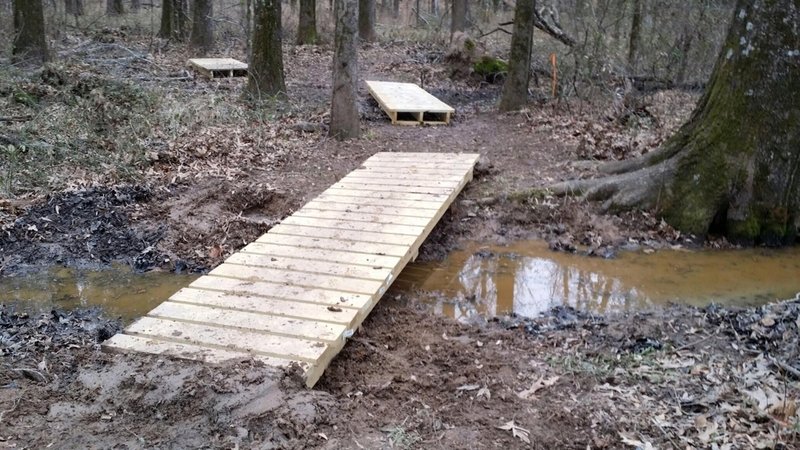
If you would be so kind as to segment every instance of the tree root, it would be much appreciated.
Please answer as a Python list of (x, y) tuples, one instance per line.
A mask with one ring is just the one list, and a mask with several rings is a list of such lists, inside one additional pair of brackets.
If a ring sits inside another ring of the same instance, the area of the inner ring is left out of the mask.
[(661, 194), (677, 168), (675, 161), (669, 159), (655, 165), (630, 172), (596, 179), (578, 180), (570, 180), (550, 186), (549, 190), (555, 195), (561, 196), (570, 195), (576, 195), (585, 200), (596, 201), (604, 201), (602, 207), (603, 211), (637, 208), (652, 208), (657, 207)]

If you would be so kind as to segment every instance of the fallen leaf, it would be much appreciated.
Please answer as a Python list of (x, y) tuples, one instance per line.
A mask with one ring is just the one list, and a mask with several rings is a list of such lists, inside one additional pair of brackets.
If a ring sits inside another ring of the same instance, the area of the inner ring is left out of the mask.
[(558, 380), (560, 376), (554, 376), (549, 378), (545, 378), (543, 377), (533, 383), (533, 385), (528, 389), (522, 391), (516, 394), (520, 398), (527, 400), (532, 398), (536, 392), (544, 388), (549, 387), (555, 384)]
[(476, 395), (476, 399), (477, 398), (485, 397), (487, 400), (491, 399), (491, 393), (488, 387), (484, 387), (480, 389), (479, 389)]
[(513, 437), (518, 438), (527, 444), (530, 444), (530, 439), (529, 437), (530, 431), (526, 429), (522, 428), (515, 424), (513, 420), (501, 426), (496, 427), (499, 429), (507, 431), (511, 431)]
[(631, 446), (637, 448), (637, 450), (655, 450), (655, 447), (649, 442), (645, 442), (630, 437), (620, 432), (619, 434), (621, 438), (623, 444)]
[(477, 390), (481, 387), (480, 386), (479, 384), (467, 384), (465, 385), (459, 386), (456, 391), (470, 391)]

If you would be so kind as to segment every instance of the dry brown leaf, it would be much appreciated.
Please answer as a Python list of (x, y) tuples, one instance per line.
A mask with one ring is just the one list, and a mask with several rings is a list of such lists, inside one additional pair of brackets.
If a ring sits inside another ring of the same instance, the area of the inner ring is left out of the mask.
[(559, 380), (559, 376), (552, 376), (554, 377), (545, 378), (543, 377), (533, 383), (533, 385), (528, 389), (522, 391), (516, 394), (520, 398), (527, 400), (531, 399), (537, 391), (553, 385)]

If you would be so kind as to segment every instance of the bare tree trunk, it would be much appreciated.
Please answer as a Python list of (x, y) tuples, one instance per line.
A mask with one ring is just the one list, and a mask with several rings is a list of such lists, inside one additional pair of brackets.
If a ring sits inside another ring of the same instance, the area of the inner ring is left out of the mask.
[(393, 18), (398, 18), (400, 14), (400, 0), (393, 0), (393, 4), (392, 15)]
[(76, 16), (83, 16), (85, 12), (83, 2), (83, 0), (65, 0), (65, 10), (68, 15)]
[(192, 47), (200, 51), (202, 55), (206, 55), (212, 51), (214, 44), (213, 21), (213, 0), (194, 0), (191, 41)]
[(300, 0), (300, 5), (297, 42), (299, 45), (308, 44), (317, 44), (316, 13), (316, 0)]
[(376, 19), (375, 0), (358, 0), (358, 35), (363, 41), (372, 42), (376, 40), (375, 23)]
[(640, 38), (642, 15), (642, 7), (641, 0), (633, 0), (633, 14), (629, 38), (628, 55), (628, 60), (629, 74), (634, 75), (636, 68), (636, 61), (638, 54), (638, 49), (641, 37)]
[(499, 107), (500, 111), (510, 111), (519, 109), (527, 104), (530, 75), (530, 68), (532, 45), (535, 17), (535, 0), (518, 0), (515, 9), (514, 24), (508, 68), (508, 74), (503, 86)]
[(186, 40), (189, 35), (190, 30), (189, 17), (189, 9), (188, 4), (189, 0), (173, 0), (173, 5), (172, 9), (173, 15), (173, 34), (176, 40), (183, 42)]
[(106, 5), (107, 3), (107, 15), (112, 16), (120, 15), (124, 14), (124, 6), (122, 0), (107, 0)]
[(173, 23), (174, 16), (173, 7), (174, 6), (173, 1), (175, 0), (162, 0), (162, 9), (160, 27), (159, 33), (159, 37), (167, 39), (172, 39), (174, 30)]
[(13, 17), (14, 33), (12, 49), (13, 61), (23, 63), (42, 64), (48, 60), (48, 52), (46, 39), (43, 6), (41, 0), (13, 0)]
[(467, 0), (452, 0), (451, 36), (457, 32), (464, 32), (466, 28), (467, 4)]
[(335, 22), (335, 35), (333, 65), (333, 87), (331, 109), (330, 135), (338, 139), (358, 138), (360, 134), (360, 122), (357, 104), (356, 87), (358, 74), (357, 53), (357, 21), (359, 0), (335, 0), (334, 12)]
[(134, 12), (139, 12), (141, 8), (141, 0), (131, 0), (131, 11)]
[(600, 168), (604, 172), (616, 174), (605, 178), (568, 182), (552, 187), (557, 192), (582, 192), (587, 198), (606, 200), (606, 207), (614, 209), (655, 208), (673, 226), (685, 233), (704, 237), (708, 232), (725, 234), (731, 241), (772, 245), (787, 244), (796, 240), (800, 218), (800, 51), (800, 9), (796, 7), (796, 0), (738, 0), (733, 20), (706, 90), (690, 120), (658, 150), (638, 159), (616, 163)]
[(244, 6), (245, 10), (244, 14), (245, 26), (244, 24), (245, 36), (246, 42), (245, 47), (248, 63), (252, 54), (251, 50), (252, 34), (252, 0), (244, 0)]
[(285, 95), (286, 91), (283, 66), (281, 30), (281, 0), (254, 0), (254, 30), (249, 72), (248, 91), (256, 99), (279, 95)]

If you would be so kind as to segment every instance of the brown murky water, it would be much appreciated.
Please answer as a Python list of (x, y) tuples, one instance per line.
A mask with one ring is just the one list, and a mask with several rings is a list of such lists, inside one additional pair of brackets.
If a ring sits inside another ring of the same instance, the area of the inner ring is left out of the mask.
[(0, 303), (17, 302), (31, 306), (36, 309), (45, 309), (56, 307), (67, 309), (78, 307), (101, 306), (113, 317), (121, 317), (124, 321), (129, 322), (141, 316), (162, 302), (178, 290), (195, 280), (197, 275), (179, 275), (161, 272), (135, 273), (126, 266), (118, 266), (110, 269), (98, 270), (83, 270), (58, 267), (45, 272), (25, 276), (0, 278)]
[[(489, 316), (512, 313), (524, 316), (534, 316), (557, 305), (567, 305), (583, 310), (610, 312), (676, 302), (703, 306), (712, 302), (735, 305), (755, 305), (792, 297), (800, 291), (800, 247), (778, 250), (694, 251), (661, 250), (655, 253), (623, 252), (615, 259), (594, 258), (550, 251), (544, 242), (518, 242), (508, 247), (472, 245), (464, 250), (451, 253), (443, 262), (410, 264), (395, 281), (394, 291), (428, 291), (434, 294), (421, 296), (431, 301), (436, 312), (458, 319), (465, 319), (477, 314)], [(135, 273), (125, 266), (105, 270), (85, 270), (54, 268), (47, 272), (23, 277), (0, 277), (0, 302), (19, 302), (43, 309), (55, 306), (67, 309), (79, 306), (102, 306), (111, 315), (129, 321), (141, 316), (198, 277), (194, 275), (177, 275), (163, 272)]]
[(614, 259), (594, 258), (550, 251), (544, 242), (520, 242), (508, 247), (498, 247), (474, 245), (462, 251), (453, 252), (442, 262), (410, 264), (398, 278), (395, 289), (438, 292), (428, 297), (437, 311), (460, 320), (478, 314), (490, 316), (511, 313), (526, 316), (534, 316), (557, 305), (566, 305), (585, 310), (608, 312), (647, 307), (671, 302), (705, 306), (712, 302), (730, 305), (756, 305), (793, 297), (800, 291), (800, 248), (773, 250), (760, 249), (717, 251), (664, 250), (649, 254), (638, 252), (622, 252)]

